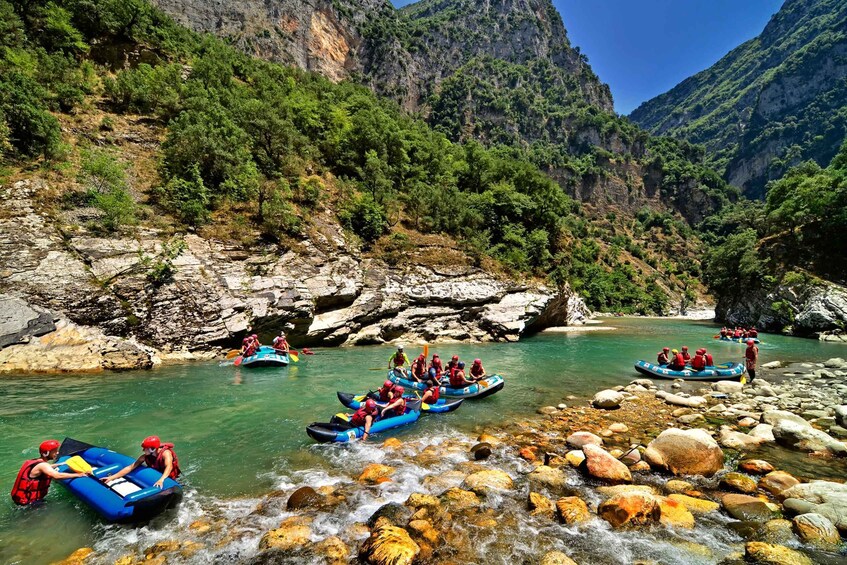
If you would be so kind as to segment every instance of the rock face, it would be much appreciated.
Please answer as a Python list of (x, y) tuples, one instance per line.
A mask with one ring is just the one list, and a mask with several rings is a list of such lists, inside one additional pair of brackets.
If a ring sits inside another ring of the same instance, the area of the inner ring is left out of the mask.
[(40, 336), (55, 330), (54, 316), (48, 311), (32, 306), (22, 299), (7, 295), (0, 294), (0, 348), (19, 343), (26, 343), (32, 337)]
[[(101, 328), (103, 336), (120, 336), (168, 351), (183, 348), (200, 351), (237, 344), (250, 325), (264, 339), (284, 326), (297, 344), (366, 344), (397, 340), (515, 340), (524, 332), (538, 330), (541, 317), (561, 323), (588, 313), (580, 303), (546, 288), (494, 277), (478, 269), (461, 266), (444, 273), (420, 263), (394, 269), (379, 260), (365, 258), (347, 243), (339, 226), (330, 218), (316, 218), (317, 235), (303, 241), (297, 252), (257, 243), (250, 252), (191, 234), (171, 245), (183, 249), (172, 261), (174, 274), (164, 280), (151, 280), (148, 262), (162, 260), (164, 234), (148, 229), (131, 236), (98, 237), (86, 232), (60, 233), (49, 218), (37, 212), (33, 203), (36, 194), (48, 188), (39, 182), (21, 181), (0, 190), (0, 238), (9, 243), (0, 247), (0, 292), (9, 311), (3, 310), (2, 338), (7, 344), (51, 329), (52, 317), (47, 310), (76, 324)], [(561, 309), (576, 306), (574, 313)]]
[(710, 435), (703, 429), (683, 430), (672, 428), (662, 432), (659, 436), (648, 445), (644, 455), (646, 461), (653, 467), (661, 468), (677, 475), (690, 474), (695, 475), (712, 476), (724, 466), (724, 455), (722, 450)]

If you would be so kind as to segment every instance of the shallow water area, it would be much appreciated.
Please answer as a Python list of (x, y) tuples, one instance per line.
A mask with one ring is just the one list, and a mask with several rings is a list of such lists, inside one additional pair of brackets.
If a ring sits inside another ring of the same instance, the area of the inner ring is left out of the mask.
[[(247, 369), (210, 363), (170, 366), (151, 371), (94, 375), (10, 376), (0, 378), (0, 471), (7, 492), (23, 459), (36, 456), (37, 443), (47, 438), (71, 437), (133, 455), (140, 453), (139, 440), (152, 433), (175, 443), (183, 467), (186, 495), (180, 507), (141, 527), (109, 526), (59, 485), (53, 485), (46, 504), (39, 508), (16, 509), (7, 495), (0, 505), (0, 563), (45, 563), (64, 557), (80, 546), (92, 546), (111, 558), (169, 539), (202, 539), (187, 529), (194, 520), (226, 523), (230, 532), (215, 537), (221, 548), (207, 547), (190, 560), (203, 562), (226, 556), (236, 561), (257, 553), (259, 537), (288, 514), (258, 515), (253, 512), (262, 494), (299, 485), (349, 485), (367, 463), (387, 461), (400, 469), (391, 483), (354, 491), (343, 511), (317, 518), (312, 530), (318, 538), (343, 532), (354, 522), (364, 520), (384, 502), (405, 500), (434, 469), (378, 448), (383, 438), (355, 446), (316, 446), (305, 434), (304, 426), (344, 410), (335, 397), (335, 391), (358, 392), (375, 389), (384, 379), (391, 346), (361, 348), (321, 349), (286, 369)], [(538, 335), (515, 344), (483, 344), (431, 345), (430, 350), (446, 358), (455, 353), (467, 361), (480, 356), (488, 372), (504, 374), (507, 387), (495, 395), (477, 402), (467, 401), (456, 413), (423, 417), (417, 425), (392, 434), (407, 443), (457, 441), (505, 422), (535, 417), (535, 410), (544, 404), (583, 403), (601, 388), (626, 384), (639, 376), (631, 365), (640, 358), (651, 360), (662, 346), (708, 347), (718, 361), (741, 360), (744, 346), (714, 341), (715, 324), (682, 320), (616, 318), (603, 321), (617, 330)], [(625, 563), (625, 555), (640, 555), (656, 544), (672, 554), (672, 534), (604, 531), (568, 533), (565, 527), (532, 520), (495, 535), (482, 529), (469, 533), (472, 543), (505, 562), (537, 555), (549, 549), (622, 544), (633, 551), (593, 562)], [(820, 361), (847, 353), (845, 346), (765, 334), (761, 348), (761, 361)], [(692, 538), (720, 554), (729, 546), (725, 531), (698, 526)], [(840, 462), (828, 473), (828, 461), (813, 460), (805, 471), (807, 455), (794, 454), (806, 477), (815, 472), (828, 476), (841, 472)], [(524, 504), (523, 495), (492, 505), (510, 525), (509, 504)], [(504, 462), (516, 480), (529, 469), (519, 460)], [(444, 466), (466, 460), (465, 450), (447, 454)], [(410, 357), (421, 348), (408, 345)], [(566, 401), (566, 395), (576, 395), (580, 400)]]

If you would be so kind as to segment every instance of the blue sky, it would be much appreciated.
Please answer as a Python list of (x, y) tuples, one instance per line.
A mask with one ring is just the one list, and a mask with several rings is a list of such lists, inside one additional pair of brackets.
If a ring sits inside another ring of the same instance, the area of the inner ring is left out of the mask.
[[(554, 0), (555, 5), (561, 13), (572, 44), (580, 47), (600, 79), (610, 85), (618, 113), (628, 114), (642, 102), (668, 90), (686, 78), (710, 66), (733, 48), (759, 34), (772, 15), (779, 10), (783, 0)], [(412, 3), (407, 0), (393, 0), (396, 6)]]

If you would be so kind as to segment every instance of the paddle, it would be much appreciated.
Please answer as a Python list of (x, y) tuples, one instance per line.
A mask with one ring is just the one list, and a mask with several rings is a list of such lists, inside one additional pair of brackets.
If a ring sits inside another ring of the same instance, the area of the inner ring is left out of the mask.
[(240, 350), (237, 350), (233, 349), (228, 352), (226, 356), (226, 359), (230, 359), (240, 355)]
[(88, 474), (92, 473), (93, 469), (86, 461), (79, 456), (73, 456), (64, 463), (71, 469), (75, 472), (80, 473)]
[(241, 365), (243, 361), (243, 357), (241, 356), (239, 356), (235, 359), (234, 364), (237, 367)]

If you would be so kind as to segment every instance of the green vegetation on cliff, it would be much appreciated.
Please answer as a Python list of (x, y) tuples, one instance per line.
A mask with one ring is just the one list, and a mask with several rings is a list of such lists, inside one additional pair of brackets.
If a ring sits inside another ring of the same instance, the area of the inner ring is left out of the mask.
[(779, 12), (775, 14), (760, 36), (739, 46), (710, 68), (687, 79), (671, 90), (643, 104), (630, 115), (633, 121), (655, 134), (669, 135), (706, 146), (710, 165), (724, 173), (727, 180), (753, 199), (762, 197), (768, 181), (780, 178), (790, 168), (810, 159), (824, 167), (834, 155), (847, 133), (847, 4), (841, 0), (787, 0)]

